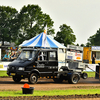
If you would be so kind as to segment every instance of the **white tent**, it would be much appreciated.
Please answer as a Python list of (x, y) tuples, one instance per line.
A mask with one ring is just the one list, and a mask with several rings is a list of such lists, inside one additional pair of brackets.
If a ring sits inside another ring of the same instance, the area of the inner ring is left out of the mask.
[(66, 47), (55, 40), (49, 35), (46, 35), (43, 31), (42, 33), (30, 39), (25, 41), (21, 44), (18, 46), (25, 47), (41, 47), (54, 48), (66, 48)]

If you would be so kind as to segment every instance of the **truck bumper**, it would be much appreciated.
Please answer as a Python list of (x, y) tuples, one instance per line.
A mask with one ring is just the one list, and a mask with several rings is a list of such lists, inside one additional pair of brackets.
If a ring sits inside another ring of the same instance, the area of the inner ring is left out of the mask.
[(18, 76), (24, 78), (28, 78), (29, 74), (30, 76), (30, 71), (7, 71), (7, 74), (10, 76)]

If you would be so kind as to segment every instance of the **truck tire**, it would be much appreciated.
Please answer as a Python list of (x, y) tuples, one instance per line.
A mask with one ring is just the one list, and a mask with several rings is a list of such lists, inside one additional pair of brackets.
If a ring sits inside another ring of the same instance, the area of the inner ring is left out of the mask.
[(68, 83), (73, 84), (79, 83), (78, 82), (80, 78), (79, 74), (77, 73), (72, 73), (69, 78), (68, 81)]
[(33, 84), (37, 83), (38, 77), (39, 76), (35, 73), (31, 73), (28, 79), (29, 83)]
[(14, 76), (12, 77), (14, 81), (15, 82), (20, 82), (21, 81), (21, 77)]
[(83, 79), (87, 79), (88, 78), (88, 74), (84, 72), (83, 72), (81, 76)]
[(55, 83), (62, 83), (63, 81), (63, 79), (59, 78), (55, 78), (53, 79)]

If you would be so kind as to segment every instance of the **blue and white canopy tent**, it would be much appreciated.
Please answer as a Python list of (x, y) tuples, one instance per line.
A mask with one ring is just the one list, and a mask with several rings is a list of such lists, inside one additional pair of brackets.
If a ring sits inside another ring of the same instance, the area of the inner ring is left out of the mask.
[(25, 47), (34, 47), (47, 48), (66, 48), (66, 47), (58, 42), (51, 37), (53, 36), (47, 35), (43, 32), (42, 33), (26, 41), (25, 41), (21, 44), (18, 46)]

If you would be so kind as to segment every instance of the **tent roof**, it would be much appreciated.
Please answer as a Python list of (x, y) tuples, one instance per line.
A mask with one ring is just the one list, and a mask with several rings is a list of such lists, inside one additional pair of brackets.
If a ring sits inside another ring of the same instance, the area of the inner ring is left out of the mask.
[[(28, 47), (26, 46), (31, 47), (41, 47), (54, 48), (66, 48), (66, 47), (55, 40), (50, 36), (51, 35), (45, 35), (43, 31), (42, 33), (30, 39), (25, 41), (21, 44), (18, 46), (22, 46), (23, 48), (23, 46)], [(44, 37), (46, 36), (45, 43), (45, 47), (43, 42), (44, 41)]]

